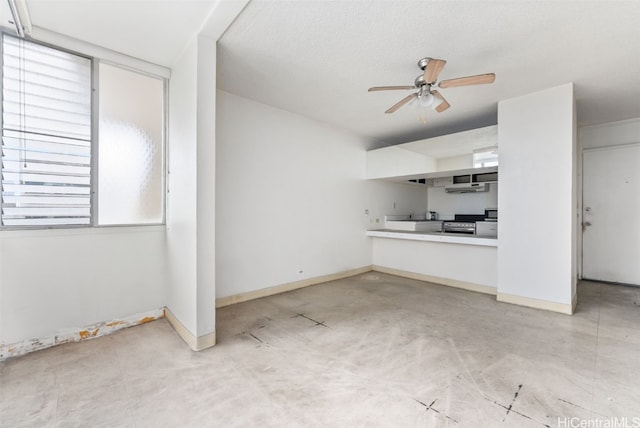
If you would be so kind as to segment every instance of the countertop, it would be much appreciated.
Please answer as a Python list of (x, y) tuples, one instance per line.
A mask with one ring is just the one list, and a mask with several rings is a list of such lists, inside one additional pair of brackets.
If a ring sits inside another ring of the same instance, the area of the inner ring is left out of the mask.
[(456, 233), (410, 231), (403, 231), (384, 229), (378, 230), (370, 230), (366, 232), (366, 236), (385, 238), (435, 242), (453, 243), (460, 244), (497, 247), (497, 238), (488, 236), (468, 235)]

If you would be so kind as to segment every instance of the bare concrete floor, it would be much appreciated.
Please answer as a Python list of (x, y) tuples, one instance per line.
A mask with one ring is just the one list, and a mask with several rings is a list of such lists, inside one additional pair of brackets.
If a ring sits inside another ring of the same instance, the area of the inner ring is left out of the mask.
[(569, 424), (582, 421), (612, 421), (611, 417), (640, 423), (640, 289), (586, 282), (580, 283), (577, 314), (570, 316), (498, 303), (494, 297), (377, 273), (367, 274), (224, 308), (218, 311), (218, 346), (199, 353), (191, 352), (164, 319), (93, 340), (61, 346), (7, 361), (1, 364), (0, 425), (4, 427), (382, 427), (494, 427), (588, 426)]

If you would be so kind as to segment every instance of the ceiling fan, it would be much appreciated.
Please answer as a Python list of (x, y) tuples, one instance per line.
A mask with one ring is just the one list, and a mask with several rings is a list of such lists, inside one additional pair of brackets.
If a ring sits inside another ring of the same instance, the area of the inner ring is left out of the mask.
[(416, 78), (413, 86), (386, 86), (372, 87), (367, 90), (370, 92), (392, 90), (408, 90), (417, 89), (418, 91), (407, 96), (385, 111), (385, 113), (392, 113), (413, 100), (418, 99), (423, 107), (433, 106), (437, 112), (441, 112), (449, 108), (450, 104), (446, 100), (434, 87), (445, 88), (493, 83), (495, 79), (495, 73), (490, 73), (444, 80), (436, 84), (437, 79), (440, 73), (446, 64), (445, 60), (429, 58), (428, 57), (420, 60), (417, 65), (425, 72)]

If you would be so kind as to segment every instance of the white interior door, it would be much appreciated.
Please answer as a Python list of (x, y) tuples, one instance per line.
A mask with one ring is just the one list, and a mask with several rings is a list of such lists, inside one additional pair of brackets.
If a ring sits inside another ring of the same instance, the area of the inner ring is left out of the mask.
[(640, 285), (640, 144), (588, 150), (583, 153), (583, 278), (590, 279)]

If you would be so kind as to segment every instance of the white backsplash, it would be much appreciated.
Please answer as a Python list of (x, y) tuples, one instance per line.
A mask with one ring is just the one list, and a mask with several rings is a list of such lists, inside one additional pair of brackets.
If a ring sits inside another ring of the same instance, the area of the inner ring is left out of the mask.
[(389, 220), (390, 221), (405, 221), (410, 220), (421, 221), (425, 221), (426, 219), (426, 213), (419, 213), (415, 214), (411, 213), (413, 214), (399, 215), (385, 215), (385, 221)]
[(437, 211), (439, 220), (453, 219), (455, 214), (484, 214), (485, 208), (497, 208), (498, 183), (489, 183), (489, 192), (467, 193), (462, 193), (456, 194), (446, 193), (444, 187), (428, 187), (428, 211)]

